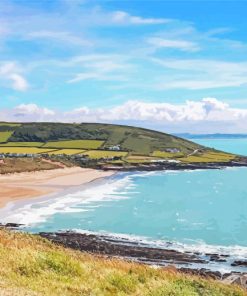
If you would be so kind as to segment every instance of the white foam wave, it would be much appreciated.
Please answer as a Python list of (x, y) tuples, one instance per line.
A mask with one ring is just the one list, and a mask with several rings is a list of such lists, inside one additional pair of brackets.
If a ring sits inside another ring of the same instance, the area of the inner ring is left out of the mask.
[(1, 223), (17, 223), (24, 224), (28, 226), (44, 222), (50, 217), (58, 213), (73, 213), (93, 210), (97, 204), (97, 203), (115, 200), (129, 199), (128, 195), (131, 191), (131, 196), (137, 192), (132, 191), (135, 187), (130, 176), (126, 175), (124, 178), (112, 178), (107, 179), (103, 182), (88, 186), (73, 193), (57, 196), (53, 198), (45, 198), (42, 200), (39, 199), (30, 201), (24, 203), (8, 205), (7, 207), (0, 211)]
[(247, 247), (243, 246), (235, 245), (229, 246), (215, 245), (211, 245), (199, 240), (197, 241), (191, 241), (191, 243), (182, 243), (175, 241), (154, 240), (148, 237), (144, 236), (132, 235), (128, 234), (112, 233), (104, 231), (94, 232), (86, 230), (78, 229), (73, 229), (74, 232), (85, 234), (103, 235), (104, 237), (112, 239), (112, 238), (122, 243), (129, 244), (129, 245), (134, 244), (140, 246), (151, 248), (157, 248), (174, 250), (180, 252), (184, 252), (194, 254), (199, 254), (199, 258), (200, 257), (204, 259), (209, 254), (213, 254), (226, 255), (226, 262), (211, 262), (199, 264), (193, 265), (193, 264), (189, 267), (194, 268), (206, 268), (224, 273), (232, 271), (247, 271), (247, 269), (242, 267), (232, 267), (231, 263), (236, 260), (246, 260), (247, 256)]

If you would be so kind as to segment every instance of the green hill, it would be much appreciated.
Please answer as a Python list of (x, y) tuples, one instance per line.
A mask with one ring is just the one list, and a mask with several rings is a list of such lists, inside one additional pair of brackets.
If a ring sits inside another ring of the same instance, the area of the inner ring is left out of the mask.
[(146, 163), (160, 159), (175, 159), (185, 163), (201, 163), (228, 162), (235, 159), (235, 155), (221, 152), (207, 148), (192, 142), (169, 134), (137, 127), (107, 124), (91, 123), (72, 124), (64, 123), (6, 123), (2, 122), (0, 125), (0, 153), (15, 153), (20, 154), (26, 153), (33, 154), (66, 155), (69, 157), (80, 154), (86, 155), (89, 159), (103, 160), (113, 158), (119, 158), (113, 163), (124, 164), (130, 164)]
[[(148, 154), (156, 150), (168, 148), (179, 148), (185, 152), (190, 152), (200, 147), (200, 146), (189, 141), (163, 133), (146, 129), (134, 127), (106, 124), (85, 123), (79, 124), (51, 123), (24, 123), (19, 126), (4, 125), (4, 122), (0, 127), (0, 132), (9, 133), (8, 142), (44, 142), (67, 140), (100, 140), (104, 141), (102, 148), (120, 144), (123, 150), (129, 151), (142, 154)], [(6, 141), (6, 135), (3, 140)]]

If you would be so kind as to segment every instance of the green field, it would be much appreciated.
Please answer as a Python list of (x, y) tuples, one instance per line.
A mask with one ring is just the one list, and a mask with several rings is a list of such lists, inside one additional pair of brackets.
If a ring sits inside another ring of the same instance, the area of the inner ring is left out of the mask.
[(101, 147), (103, 145), (104, 141), (98, 140), (69, 140), (65, 141), (56, 141), (48, 142), (42, 147), (51, 148), (65, 148), (72, 149), (70, 148), (77, 149), (97, 149)]
[(3, 142), (7, 142), (10, 137), (13, 133), (13, 131), (0, 131), (0, 143)]
[(46, 147), (57, 148), (66, 148), (89, 149), (108, 148), (114, 145), (120, 145), (122, 150), (140, 154), (147, 156), (156, 151), (163, 151), (167, 148), (178, 148), (182, 152), (187, 154), (191, 153), (195, 150), (200, 148), (203, 146), (193, 143), (193, 142), (160, 132), (136, 127), (116, 125), (106, 124), (87, 123), (77, 124), (53, 123), (24, 123), (20, 126), (15, 128), (15, 130), (9, 141), (14, 142), (46, 142)]
[(18, 123), (12, 123), (0, 122), (0, 127), (18, 127), (22, 125)]
[(6, 142), (8, 143), (4, 143), (0, 144), (0, 147), (40, 147), (45, 144), (41, 142)]
[(128, 153), (127, 152), (115, 151), (111, 151), (103, 150), (105, 151), (99, 150), (89, 150), (91, 151), (87, 151), (83, 154), (87, 155), (92, 159), (109, 158), (116, 156), (120, 157), (124, 157), (128, 155)]
[(52, 149), (31, 147), (0, 147), (0, 153), (5, 153), (28, 154), (34, 154), (47, 153), (53, 151)]
[[(87, 153), (90, 158), (95, 159), (116, 156), (138, 155), (138, 158), (129, 158), (126, 162), (137, 162), (135, 163), (148, 162), (147, 157), (161, 158), (166, 159), (177, 159), (183, 162), (227, 162), (233, 160), (236, 156), (216, 151), (181, 138), (161, 132), (136, 127), (107, 124), (86, 123), (78, 124), (56, 123), (24, 123), (16, 125), (12, 123), (0, 123), (0, 142), (9, 142), (1, 145), (6, 147), (10, 146), (15, 147), (39, 147), (43, 149), (55, 149), (53, 150), (68, 149), (64, 153), (68, 155), (72, 155), (78, 153), (78, 151), (70, 151), (70, 149), (85, 150), (91, 150)], [(110, 148), (115, 145), (119, 145), (122, 151), (111, 151)], [(177, 148), (181, 152), (177, 153), (165, 152), (168, 148), (172, 149)], [(204, 152), (202, 153), (195, 153), (198, 151)], [(61, 151), (54, 154), (61, 154)]]
[(180, 161), (185, 162), (197, 163), (204, 162), (202, 163), (213, 162), (211, 163), (218, 162), (228, 162), (236, 158), (236, 156), (232, 154), (228, 154), (223, 152), (205, 152), (197, 155), (193, 155), (181, 158), (179, 158)]
[(87, 152), (87, 150), (73, 149), (58, 149), (60, 150), (56, 150), (48, 153), (50, 155), (57, 155), (61, 154), (70, 155), (82, 154), (86, 154)]
[(184, 153), (179, 152), (177, 153), (173, 153), (162, 151), (154, 151), (152, 154), (152, 156), (162, 158), (172, 158), (172, 159), (185, 156)]

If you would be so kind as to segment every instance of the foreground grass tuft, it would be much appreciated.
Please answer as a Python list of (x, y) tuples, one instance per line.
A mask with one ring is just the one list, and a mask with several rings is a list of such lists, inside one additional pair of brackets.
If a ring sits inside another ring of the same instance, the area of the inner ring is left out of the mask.
[(110, 295), (171, 296), (195, 296), (199, 295), (204, 296), (240, 296), (247, 295), (244, 290), (234, 286), (228, 286), (212, 280), (207, 280), (192, 276), (187, 276), (171, 270), (154, 269), (143, 265), (136, 264), (114, 259), (107, 259), (59, 247), (37, 236), (11, 232), (4, 230), (0, 230), (0, 295), (24, 295), (28, 296), (35, 295), (53, 296), (58, 295), (69, 296), (90, 295), (95, 296)]

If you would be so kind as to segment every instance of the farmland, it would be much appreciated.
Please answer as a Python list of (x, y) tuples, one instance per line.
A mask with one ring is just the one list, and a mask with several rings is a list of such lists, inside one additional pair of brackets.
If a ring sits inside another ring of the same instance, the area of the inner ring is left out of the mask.
[(41, 142), (7, 142), (6, 143), (2, 143), (1, 142), (0, 147), (40, 147), (45, 144)]
[(104, 141), (100, 140), (69, 140), (65, 141), (56, 141), (48, 142), (43, 145), (44, 148), (64, 148), (71, 149), (69, 148), (76, 149), (97, 149), (101, 147), (103, 145)]
[(53, 150), (47, 154), (52, 155), (61, 155), (59, 154), (72, 155), (81, 154), (85, 152), (87, 150), (73, 149), (61, 149), (57, 150)]
[(22, 154), (47, 154), (54, 158), (63, 156), (67, 159), (79, 154), (83, 154), (87, 159), (93, 161), (98, 160), (114, 164), (118, 163), (122, 165), (149, 163), (159, 160), (177, 160), (182, 163), (226, 163), (234, 160), (237, 156), (208, 148), (178, 137), (164, 133), (136, 127), (106, 124), (87, 123), (77, 124), (53, 123), (26, 123), (18, 124), (1, 122), (0, 125), (0, 153), (5, 154), (11, 153)]
[(185, 156), (185, 154), (180, 152), (176, 153), (172, 153), (163, 151), (154, 151), (152, 154), (152, 156), (162, 158), (169, 158), (167, 159), (181, 157)]
[(0, 133), (0, 142), (6, 142), (12, 134), (14, 132), (12, 131), (3, 131), (1, 132)]
[(91, 151), (87, 151), (84, 153), (90, 157), (88, 158), (97, 159), (103, 158), (120, 157), (124, 157), (128, 155), (128, 153), (127, 152), (113, 151), (109, 151), (103, 150), (105, 151), (99, 150), (89, 150)]
[(47, 153), (53, 151), (52, 149), (45, 149), (33, 147), (0, 147), (0, 153), (20, 154), (36, 154)]

